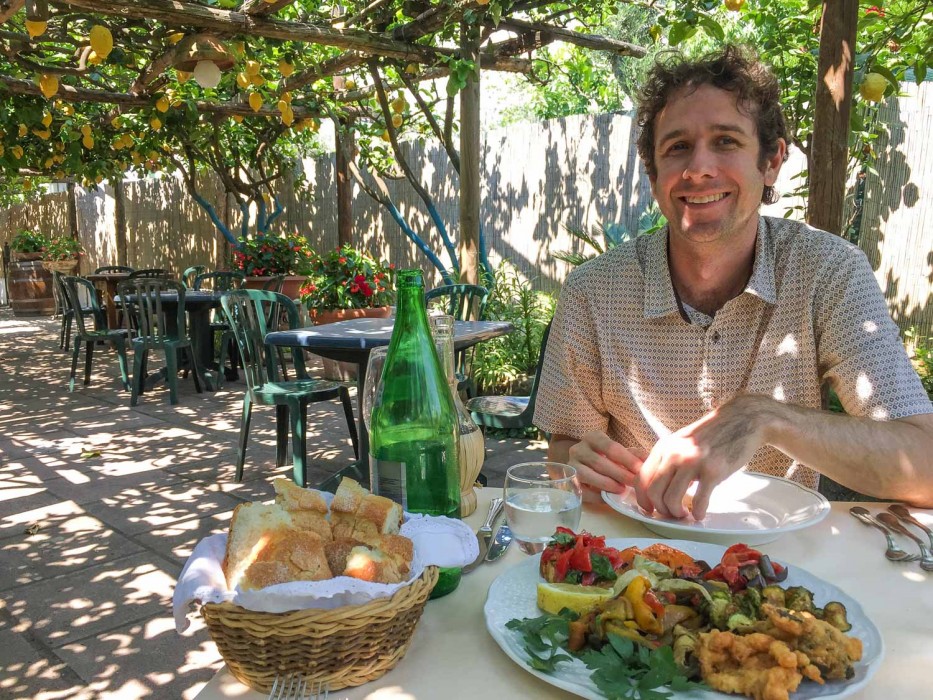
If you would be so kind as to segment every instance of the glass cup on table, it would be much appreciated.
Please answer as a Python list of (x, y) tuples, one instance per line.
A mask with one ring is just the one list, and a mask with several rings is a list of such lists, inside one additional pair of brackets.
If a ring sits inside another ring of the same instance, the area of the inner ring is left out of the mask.
[(559, 525), (575, 530), (579, 524), (582, 508), (582, 490), (575, 467), (555, 462), (541, 461), (514, 465), (507, 470), (504, 489), (505, 511), (506, 520), (520, 549), (528, 555), (542, 551)]
[(380, 346), (372, 349), (369, 355), (361, 402), (363, 418), (367, 432), (370, 428), (370, 422), (373, 409), (379, 400), (382, 389), (382, 374), (387, 352), (389, 346)]

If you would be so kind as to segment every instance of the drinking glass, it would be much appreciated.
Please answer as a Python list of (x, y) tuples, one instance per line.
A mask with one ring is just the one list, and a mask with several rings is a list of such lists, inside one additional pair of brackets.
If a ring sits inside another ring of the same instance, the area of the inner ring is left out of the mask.
[(385, 362), (388, 346), (380, 346), (372, 349), (369, 355), (366, 374), (361, 401), (364, 424), (369, 432), (372, 411), (382, 390), (382, 373)]
[(555, 462), (540, 461), (514, 465), (507, 470), (504, 493), (506, 519), (519, 548), (528, 555), (542, 551), (559, 525), (574, 530), (578, 527), (582, 509), (582, 490), (575, 467)]

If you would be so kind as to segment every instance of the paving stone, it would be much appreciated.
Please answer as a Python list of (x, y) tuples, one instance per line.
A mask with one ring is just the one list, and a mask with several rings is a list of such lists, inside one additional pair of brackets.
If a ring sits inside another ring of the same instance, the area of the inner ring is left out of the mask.
[(23, 531), (28, 527), (36, 523), (42, 523), (47, 520), (59, 516), (79, 515), (83, 513), (81, 507), (69, 501), (63, 501), (43, 489), (41, 492), (31, 494), (27, 496), (0, 502), (0, 537)]
[(82, 641), (64, 645), (55, 651), (95, 692), (100, 700), (107, 698), (193, 698), (222, 665), (222, 660), (200, 618), (192, 616), (192, 625), (184, 635), (177, 635), (171, 614), (164, 614), (142, 621), (122, 626)]
[(82, 682), (72, 682), (73, 677), (64, 661), (50, 659), (36, 650), (23, 636), (8, 629), (0, 629), (0, 647), (3, 651), (0, 655), (0, 698), (8, 698), (12, 700), (90, 700), (94, 695)]
[(88, 472), (87, 466), (82, 459), (64, 458), (59, 455), (49, 454), (40, 454), (42, 455), (13, 458), (0, 457), (0, 484), (11, 479), (35, 479), (42, 483), (52, 480), (62, 478), (66, 475), (73, 475)]
[(52, 649), (171, 610), (171, 594), (178, 572), (150, 552), (143, 552), (75, 572), (64, 578), (52, 579), (6, 591), (0, 595), (6, 602), (7, 609), (16, 621), (14, 631), (29, 630)]
[(0, 538), (0, 590), (61, 576), (70, 575), (79, 570), (102, 564), (143, 551), (143, 547), (114, 531), (95, 518), (85, 515), (76, 516), (69, 514), (48, 518), (34, 534), (27, 534), (22, 531)]
[(191, 518), (166, 525), (134, 536), (134, 541), (178, 564), (179, 572), (199, 541), (207, 536), (228, 531), (232, 514), (231, 510), (201, 518)]
[[(93, 469), (88, 472), (74, 473), (46, 484), (48, 491), (62, 499), (70, 500), (80, 504), (92, 503), (103, 499), (116, 497), (126, 492), (141, 492), (178, 483), (180, 479), (161, 470), (148, 461), (144, 462), (127, 463), (127, 473), (120, 473), (114, 464), (110, 464), (108, 469), (111, 473), (103, 474)], [(149, 469), (140, 469), (147, 464)]]

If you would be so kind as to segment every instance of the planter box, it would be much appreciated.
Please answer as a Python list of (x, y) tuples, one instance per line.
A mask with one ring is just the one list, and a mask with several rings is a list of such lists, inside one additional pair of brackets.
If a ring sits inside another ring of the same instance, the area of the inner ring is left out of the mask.
[(52, 272), (57, 272), (64, 275), (72, 275), (78, 266), (78, 259), (71, 259), (69, 260), (61, 260), (45, 261), (42, 263), (44, 268)]
[[(392, 314), (392, 306), (356, 309), (339, 309), (311, 312), (310, 316), (314, 325), (322, 325), (355, 318), (389, 318)], [(357, 381), (357, 364), (343, 362), (322, 358), (325, 379), (340, 381)]]

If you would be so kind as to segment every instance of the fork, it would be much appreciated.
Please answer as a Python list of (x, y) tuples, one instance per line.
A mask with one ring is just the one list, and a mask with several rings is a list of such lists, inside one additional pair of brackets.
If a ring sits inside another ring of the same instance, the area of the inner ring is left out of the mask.
[(277, 674), (275, 678), (267, 700), (326, 700), (329, 696), (329, 684), (323, 681), (312, 682), (310, 686), (306, 677), (296, 673), (290, 673), (284, 676)]
[(850, 507), (850, 513), (864, 524), (878, 529), (885, 535), (887, 543), (887, 548), (885, 552), (885, 557), (891, 561), (896, 561), (911, 562), (920, 558), (916, 555), (912, 555), (897, 545), (889, 529), (875, 519), (868, 510), (860, 506)]

